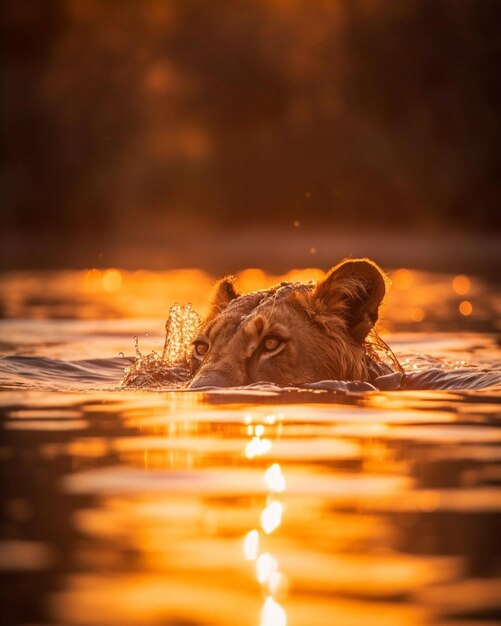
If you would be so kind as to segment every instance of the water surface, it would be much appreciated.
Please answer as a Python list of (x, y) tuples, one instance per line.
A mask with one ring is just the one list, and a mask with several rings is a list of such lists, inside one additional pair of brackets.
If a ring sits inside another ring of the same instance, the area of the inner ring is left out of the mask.
[[(3, 614), (8, 623), (26, 626), (207, 625), (277, 626), (290, 625), (493, 625), (501, 620), (501, 470), (500, 389), (350, 393), (262, 388), (208, 392), (119, 390), (123, 370), (134, 354), (134, 335), (142, 351), (162, 350), (166, 315), (173, 302), (191, 302), (201, 313), (212, 278), (201, 272), (131, 273), (92, 270), (88, 272), (12, 273), (0, 277), (1, 309), (0, 409), (2, 428), (2, 529), (0, 557), (6, 601)], [(407, 371), (419, 371), (431, 367), (499, 372), (501, 359), (498, 342), (501, 307), (497, 286), (473, 277), (437, 275), (401, 270), (393, 273), (394, 285), (381, 329)], [(282, 279), (251, 269), (238, 277), (242, 290), (263, 287)], [(318, 271), (300, 272), (300, 278), (318, 278)]]

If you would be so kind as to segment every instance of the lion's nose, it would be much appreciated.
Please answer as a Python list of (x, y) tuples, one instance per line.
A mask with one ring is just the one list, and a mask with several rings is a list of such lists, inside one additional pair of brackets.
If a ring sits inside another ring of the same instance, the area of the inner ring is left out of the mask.
[(189, 386), (190, 389), (199, 389), (207, 387), (231, 387), (234, 383), (230, 379), (221, 372), (215, 371), (211, 371), (213, 372), (201, 373), (195, 376)]

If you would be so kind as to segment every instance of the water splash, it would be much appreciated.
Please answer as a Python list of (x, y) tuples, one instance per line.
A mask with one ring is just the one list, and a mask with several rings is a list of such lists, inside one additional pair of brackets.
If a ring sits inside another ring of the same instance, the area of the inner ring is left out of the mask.
[(162, 356), (162, 360), (171, 365), (188, 360), (191, 349), (191, 343), (194, 339), (200, 324), (200, 317), (194, 310), (190, 304), (184, 305), (175, 304), (171, 307), (165, 328), (166, 332), (166, 337)]
[(374, 363), (387, 368), (388, 372), (398, 372), (403, 373), (403, 370), (397, 358), (391, 349), (373, 328), (365, 339), (364, 346), (364, 351), (367, 356), (372, 359)]
[(145, 355), (140, 353), (138, 337), (134, 336), (136, 356), (136, 360), (124, 370), (124, 376), (120, 388), (129, 389), (144, 389), (164, 387), (178, 388), (184, 386), (190, 377), (189, 358), (191, 350), (191, 345), (200, 325), (200, 318), (189, 303), (185, 306), (174, 304), (170, 309), (165, 328), (166, 332), (164, 347), (161, 356), (155, 350)]

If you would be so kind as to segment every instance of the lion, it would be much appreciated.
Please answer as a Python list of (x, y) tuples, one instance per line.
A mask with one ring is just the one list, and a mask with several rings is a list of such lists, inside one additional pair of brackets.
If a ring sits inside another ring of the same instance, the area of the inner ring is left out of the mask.
[(216, 284), (208, 312), (193, 343), (191, 358), (191, 389), (210, 387), (235, 387), (261, 382), (274, 383), (281, 386), (292, 386), (326, 380), (362, 381), (371, 382), (374, 378), (391, 370), (376, 363), (367, 349), (367, 340), (379, 317), (380, 306), (389, 287), (389, 278), (373, 260), (364, 259), (345, 259), (329, 270), (324, 279), (317, 284), (283, 282), (271, 288), (241, 295), (235, 289), (233, 277), (225, 277)]

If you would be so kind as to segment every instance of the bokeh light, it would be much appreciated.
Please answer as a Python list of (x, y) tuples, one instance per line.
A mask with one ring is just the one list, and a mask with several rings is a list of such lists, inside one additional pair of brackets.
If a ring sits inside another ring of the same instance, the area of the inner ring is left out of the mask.
[(473, 311), (473, 306), (471, 302), (467, 300), (464, 300), (460, 302), (459, 307), (459, 311), (462, 315), (466, 317), (471, 315)]
[(102, 286), (104, 291), (108, 293), (115, 293), (119, 291), (122, 285), (122, 276), (120, 271), (116, 269), (109, 269), (104, 272), (102, 279)]
[(469, 292), (471, 287), (471, 283), (470, 279), (466, 276), (462, 275), (459, 275), (454, 277), (452, 284), (454, 291), (459, 295), (465, 295)]
[(397, 289), (403, 291), (407, 291), (412, 287), (413, 283), (413, 274), (410, 270), (406, 269), (399, 269), (393, 273), (391, 277), (393, 286)]

